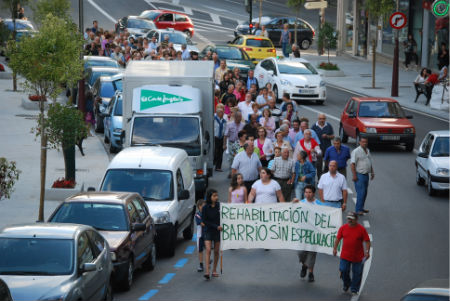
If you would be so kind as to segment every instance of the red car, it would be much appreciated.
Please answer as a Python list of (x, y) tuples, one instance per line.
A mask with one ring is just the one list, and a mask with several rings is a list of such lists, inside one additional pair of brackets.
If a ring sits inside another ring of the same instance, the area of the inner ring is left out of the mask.
[(407, 151), (412, 151), (414, 147), (415, 133), (415, 129), (412, 123), (407, 119), (412, 119), (412, 116), (406, 116), (403, 110), (399, 104), (395, 99), (387, 98), (373, 98), (351, 97), (347, 103), (344, 110), (341, 115), (339, 134), (342, 142), (346, 143), (349, 137), (355, 138), (358, 146), (359, 144), (359, 139), (363, 137), (368, 138), (369, 143), (398, 144), (404, 144)]
[(194, 33), (194, 25), (190, 18), (185, 14), (178, 12), (171, 11), (167, 10), (146, 10), (141, 13), (140, 17), (146, 18), (153, 21), (158, 29), (174, 28), (175, 30), (182, 31), (190, 37), (192, 37)]

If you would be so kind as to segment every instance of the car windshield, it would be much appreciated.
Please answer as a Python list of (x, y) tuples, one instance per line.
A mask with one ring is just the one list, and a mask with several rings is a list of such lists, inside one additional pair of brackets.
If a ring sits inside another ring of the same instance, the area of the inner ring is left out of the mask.
[(122, 116), (123, 113), (122, 98), (121, 96), (120, 99), (119, 97), (115, 106), (114, 116)]
[(140, 16), (141, 17), (147, 18), (153, 20), (160, 15), (160, 12), (150, 11), (145, 11), (141, 13)]
[(168, 33), (167, 32), (161, 34), (163, 41), (165, 35), (169, 35), (169, 42), (171, 42), (175, 44), (182, 44), (193, 45), (191, 40), (181, 33), (172, 32)]
[(157, 200), (155, 201), (173, 200), (173, 187), (172, 172), (165, 170), (135, 169), (111, 169), (107, 171), (104, 181), (103, 181), (100, 191), (122, 191), (139, 193), (145, 200)]
[(101, 86), (100, 97), (104, 98), (102, 97), (110, 98), (114, 95), (115, 91), (114, 88), (113, 83), (109, 81), (104, 81)]
[(405, 118), (405, 114), (399, 104), (395, 102), (379, 101), (372, 102), (361, 102), (359, 108), (359, 117), (383, 118)]
[(139, 117), (134, 119), (133, 129), (131, 141), (131, 145), (158, 145), (181, 148), (187, 152), (189, 156), (196, 156), (200, 155), (201, 148), (200, 145), (200, 134), (199, 121), (197, 118), (185, 117)]
[(252, 38), (248, 39), (247, 38), (246, 45), (249, 46), (266, 48), (273, 48), (273, 46), (270, 40), (261, 39), (253, 38), (255, 39)]
[(141, 19), (128, 19), (127, 27), (130, 28), (150, 29), (155, 29), (156, 27), (153, 22)]
[(0, 275), (69, 275), (72, 273), (74, 264), (73, 262), (74, 252), (73, 240), (69, 239), (54, 239), (32, 238), (0, 238)]
[(123, 206), (118, 204), (95, 203), (91, 202), (69, 202), (62, 205), (51, 219), (50, 222), (59, 223), (73, 223), (87, 225), (91, 226), (99, 230), (110, 231), (128, 231), (128, 225)]
[(318, 74), (318, 73), (312, 65), (308, 63), (303, 63), (283, 62), (279, 62), (278, 65), (279, 72), (283, 74), (298, 74), (305, 75)]
[(449, 137), (439, 137), (435, 140), (431, 156), (434, 157), (449, 157)]
[(97, 67), (95, 66), (102, 67), (110, 67), (117, 68), (119, 67), (117, 61), (111, 60), (86, 60), (84, 65), (86, 69), (90, 67)]
[(216, 51), (219, 57), (219, 59), (244, 60), (247, 58), (244, 58), (242, 52), (237, 48), (232, 47), (228, 47), (226, 48), (216, 48)]
[(90, 83), (91, 87), (100, 76), (111, 76), (117, 74), (117, 72), (116, 70), (112, 70), (110, 71), (95, 71), (93, 72), (91, 77), (89, 81), (89, 85)]

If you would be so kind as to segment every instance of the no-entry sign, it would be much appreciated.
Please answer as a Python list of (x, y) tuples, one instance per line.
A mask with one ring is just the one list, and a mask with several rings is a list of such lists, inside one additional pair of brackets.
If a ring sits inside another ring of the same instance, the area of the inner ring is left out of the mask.
[(406, 25), (407, 21), (406, 15), (404, 13), (400, 12), (396, 12), (392, 14), (390, 18), (390, 24), (392, 28), (397, 29), (401, 29)]

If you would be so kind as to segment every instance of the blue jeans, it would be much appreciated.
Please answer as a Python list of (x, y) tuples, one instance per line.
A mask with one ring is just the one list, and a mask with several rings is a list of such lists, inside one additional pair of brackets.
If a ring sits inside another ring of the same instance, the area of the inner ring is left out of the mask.
[(308, 184), (304, 182), (297, 182), (295, 188), (295, 197), (300, 200), (302, 200), (304, 197), (304, 187)]
[[(362, 262), (351, 262), (341, 258), (340, 260), (340, 264), (339, 269), (341, 273), (341, 278), (343, 279), (343, 283), (344, 287), (350, 287), (352, 293), (353, 292), (358, 292), (360, 287), (361, 281), (362, 276), (363, 264)], [(352, 271), (352, 278), (350, 278), (350, 268)]]
[(289, 58), (289, 52), (288, 54), (287, 49), (288, 43), (286, 42), (282, 42), (281, 47), (282, 45), (282, 51), (283, 55), (285, 58)]
[(369, 174), (363, 174), (357, 173), (357, 181), (354, 183), (357, 196), (356, 206), (355, 208), (356, 212), (360, 212), (364, 210), (364, 205), (366, 200), (369, 182)]
[(325, 202), (323, 204), (330, 207), (337, 208), (342, 208), (342, 203), (338, 201), (334, 202), (323, 201)]

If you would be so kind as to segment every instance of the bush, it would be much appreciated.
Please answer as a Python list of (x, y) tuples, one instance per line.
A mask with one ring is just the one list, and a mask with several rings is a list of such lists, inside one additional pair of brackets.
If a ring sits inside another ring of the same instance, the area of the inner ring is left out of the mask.
[(9, 199), (11, 194), (14, 190), (13, 189), (14, 185), (19, 178), (21, 171), (16, 168), (16, 162), (12, 161), (10, 162), (5, 159), (7, 158), (0, 157), (0, 200), (4, 198)]
[(337, 65), (337, 64), (330, 63), (326, 62), (322, 62), (318, 67), (319, 69), (328, 70), (340, 70), (338, 66)]

